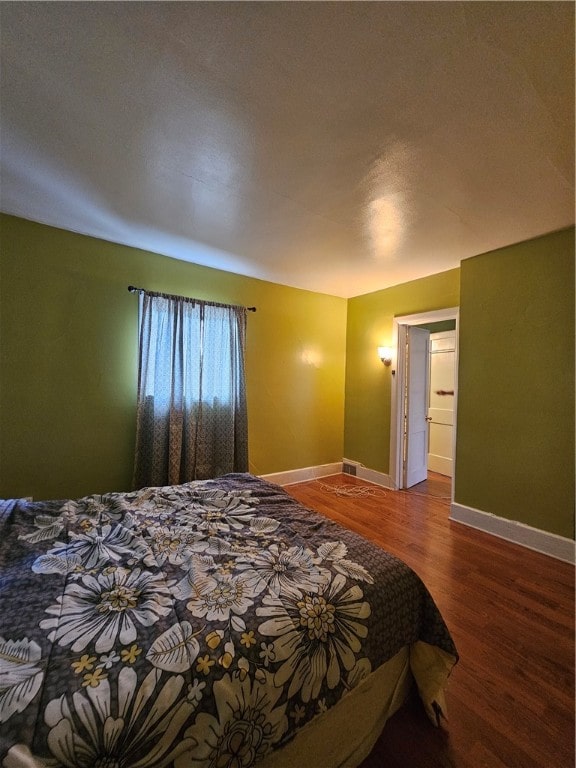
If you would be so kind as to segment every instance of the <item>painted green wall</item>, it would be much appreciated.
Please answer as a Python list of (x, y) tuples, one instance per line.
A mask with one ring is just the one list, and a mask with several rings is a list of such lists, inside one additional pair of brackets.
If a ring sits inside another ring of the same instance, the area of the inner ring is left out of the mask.
[(128, 284), (216, 301), (258, 306), (256, 313), (249, 313), (246, 356), (249, 422), (250, 470), (259, 475), (342, 460), (343, 436), (346, 300), (292, 288), (203, 267), (4, 215), (0, 216), (0, 497), (31, 495), (37, 498), (77, 497), (89, 493), (131, 488), (137, 376), (137, 297), (127, 291)]
[(393, 318), (397, 316), (459, 306), (459, 269), (455, 269), (348, 300), (348, 315), (346, 361), (346, 384), (344, 457), (360, 462), (370, 469), (388, 473), (389, 468), (391, 385), (391, 369), (383, 366), (377, 355), (377, 346), (392, 346)]
[(461, 268), (347, 300), (282, 286), (203, 267), (2, 215), (0, 219), (0, 496), (68, 497), (130, 487), (134, 438), (136, 376), (137, 299), (126, 290), (128, 284), (219, 301), (258, 306), (258, 311), (248, 316), (247, 366), (251, 472), (263, 474), (340, 461), (343, 456), (386, 474), (389, 470), (391, 370), (383, 366), (375, 353), (378, 345), (391, 345), (393, 317), (460, 305), (458, 428), (455, 487), (455, 502), (567, 537), (574, 537), (574, 229), (568, 230), (463, 261)]
[(458, 397), (455, 502), (567, 537), (574, 537), (574, 406), (575, 390), (574, 367), (574, 229), (569, 229), (466, 260), (461, 263), (461, 301), (459, 335), (459, 392)]

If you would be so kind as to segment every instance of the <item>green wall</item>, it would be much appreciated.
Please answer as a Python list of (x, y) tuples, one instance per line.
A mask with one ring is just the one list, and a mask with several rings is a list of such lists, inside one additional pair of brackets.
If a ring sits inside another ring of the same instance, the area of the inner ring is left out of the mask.
[(348, 303), (344, 456), (382, 473), (389, 473), (391, 369), (383, 367), (376, 354), (377, 345), (392, 345), (392, 318), (460, 305), (455, 502), (573, 539), (574, 535), (574, 394), (574, 229), (569, 229), (462, 261), (461, 268), (351, 299)]
[(371, 469), (388, 474), (389, 468), (391, 383), (391, 368), (383, 366), (377, 355), (377, 346), (393, 346), (393, 317), (459, 306), (459, 269), (455, 269), (348, 300), (348, 317), (346, 359), (345, 435), (344, 454), (346, 458), (360, 462)]
[(455, 496), (458, 503), (568, 537), (574, 537), (574, 229), (570, 229), (463, 261), (460, 268), (347, 300), (291, 288), (183, 262), (7, 216), (0, 216), (0, 496), (68, 497), (130, 487), (134, 441), (136, 378), (137, 299), (125, 289), (130, 283), (156, 290), (259, 307), (248, 316), (247, 366), (251, 472), (265, 474), (340, 461), (344, 455), (384, 474), (389, 471), (391, 370), (381, 364), (375, 348), (392, 344), (393, 317), (460, 305), (459, 340), (459, 380)]
[(459, 334), (459, 390), (458, 397), (455, 502), (567, 537), (574, 537), (574, 406), (575, 390), (574, 367), (574, 229), (569, 229), (466, 260), (461, 263), (461, 300)]
[(249, 313), (246, 358), (249, 419), (250, 472), (264, 474), (342, 460), (343, 436), (346, 300), (292, 288), (203, 267), (4, 215), (0, 216), (0, 497), (31, 495), (37, 498), (61, 498), (131, 488), (137, 375), (137, 297), (126, 290), (129, 283), (156, 290), (223, 302), (257, 306), (257, 313)]

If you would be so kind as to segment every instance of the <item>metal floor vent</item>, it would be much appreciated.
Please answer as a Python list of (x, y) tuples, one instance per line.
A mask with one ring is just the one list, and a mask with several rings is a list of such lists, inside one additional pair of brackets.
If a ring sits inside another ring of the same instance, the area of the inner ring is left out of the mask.
[(344, 462), (343, 465), (343, 473), (351, 475), (356, 476), (357, 472), (356, 471), (356, 465), (351, 464)]

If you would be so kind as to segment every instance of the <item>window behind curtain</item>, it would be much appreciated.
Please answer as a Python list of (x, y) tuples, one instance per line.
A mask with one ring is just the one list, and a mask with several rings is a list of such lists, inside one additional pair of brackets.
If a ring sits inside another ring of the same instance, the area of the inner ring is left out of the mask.
[(175, 484), (192, 480), (220, 476), (228, 472), (247, 471), (247, 425), (244, 364), (246, 313), (244, 308), (147, 293), (141, 294), (140, 315), (137, 429), (134, 486)]

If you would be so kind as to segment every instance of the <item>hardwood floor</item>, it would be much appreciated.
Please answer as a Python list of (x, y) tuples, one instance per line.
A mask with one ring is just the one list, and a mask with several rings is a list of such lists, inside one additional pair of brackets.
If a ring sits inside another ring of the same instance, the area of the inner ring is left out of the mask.
[[(387, 724), (371, 755), (362, 764), (362, 768), (431, 768), (453, 766), (460, 768), (572, 768), (574, 764), (574, 567), (449, 520), (449, 485), (437, 476), (415, 492), (389, 491), (344, 474), (285, 487), (297, 500), (367, 537), (409, 564), (423, 580), (440, 608), (461, 656), (447, 687), (448, 722), (445, 728), (434, 729), (416, 700), (409, 702)], [(365, 496), (337, 495), (333, 489), (367, 485), (373, 494)]]

